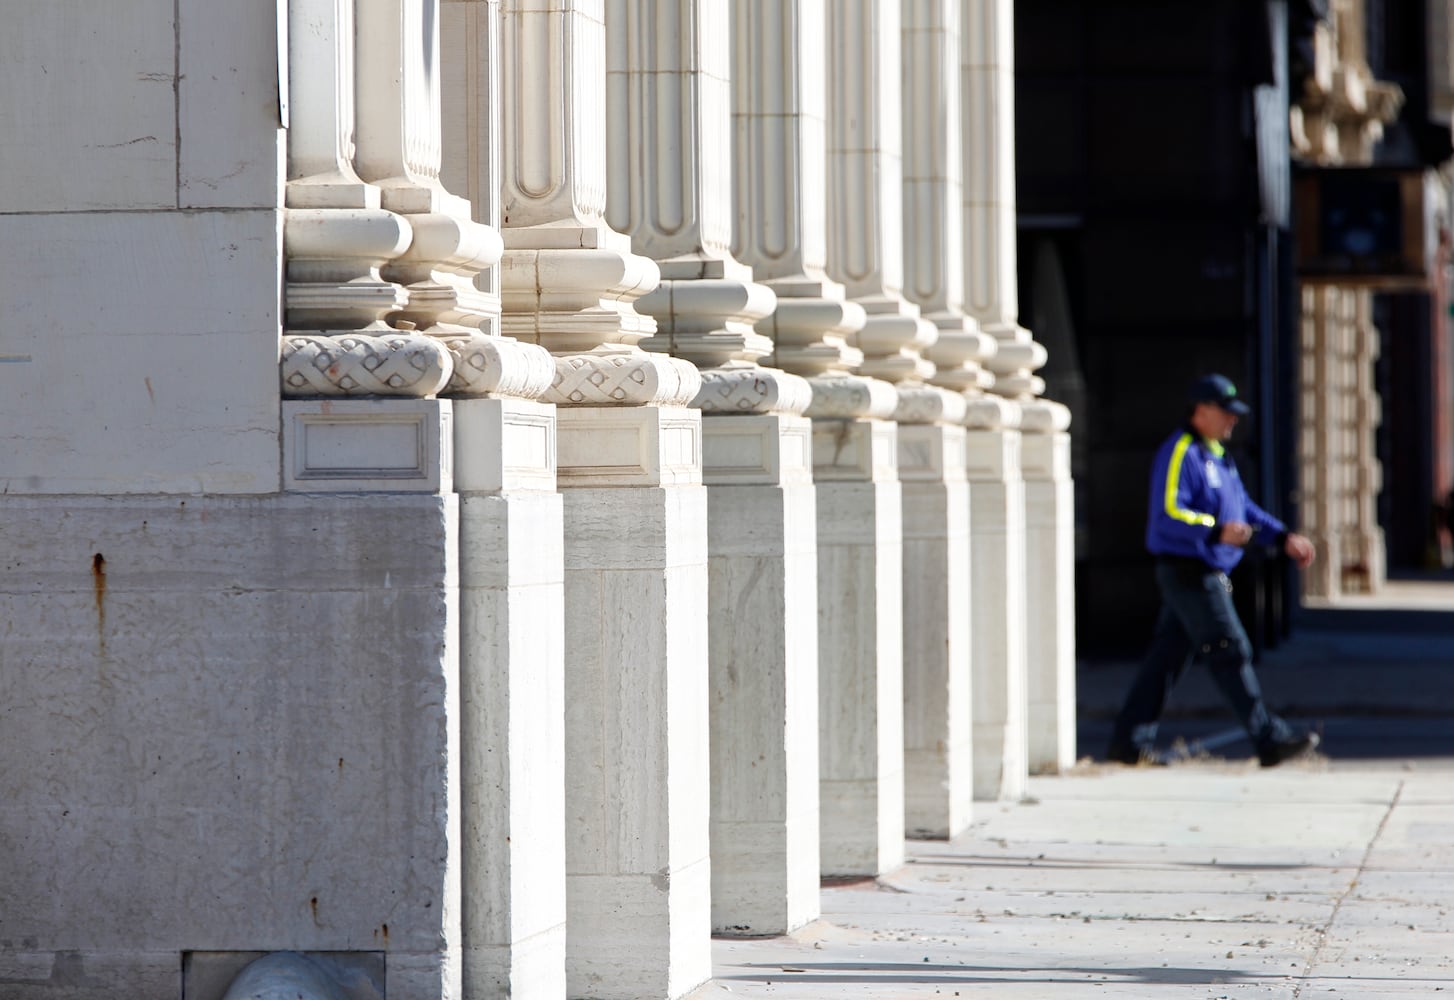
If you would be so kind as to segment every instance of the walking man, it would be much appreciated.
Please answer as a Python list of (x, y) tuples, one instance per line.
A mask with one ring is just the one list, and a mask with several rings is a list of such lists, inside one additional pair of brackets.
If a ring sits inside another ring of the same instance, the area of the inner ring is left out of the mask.
[(1277, 545), (1302, 569), (1311, 564), (1316, 553), (1310, 539), (1292, 532), (1251, 500), (1224, 445), (1241, 417), (1250, 411), (1228, 378), (1213, 373), (1197, 380), (1190, 389), (1188, 421), (1160, 446), (1152, 468), (1146, 544), (1156, 559), (1155, 576), (1163, 599), (1154, 638), (1115, 723), (1107, 758), (1122, 763), (1161, 762), (1154, 749), (1157, 725), (1171, 688), (1192, 660), (1201, 660), (1243, 724), (1265, 768), (1312, 750), (1320, 742), (1316, 733), (1296, 731), (1266, 707), (1252, 663), (1252, 648), (1235, 609), (1228, 576), (1250, 544)]

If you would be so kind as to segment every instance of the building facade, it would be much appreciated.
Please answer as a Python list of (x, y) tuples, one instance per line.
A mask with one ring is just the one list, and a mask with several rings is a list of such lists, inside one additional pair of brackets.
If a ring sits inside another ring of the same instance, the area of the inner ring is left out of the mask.
[[(1049, 351), (1042, 377), (1074, 414), (1079, 649), (1087, 655), (1139, 656), (1155, 619), (1157, 599), (1144, 542), (1146, 477), (1157, 442), (1185, 415), (1184, 388), (1198, 372), (1221, 371), (1233, 378), (1254, 409), (1231, 443), (1242, 475), (1261, 504), (1314, 538), (1321, 555), (1307, 573), (1295, 573), (1285, 560), (1251, 551), (1233, 577), (1239, 609), (1255, 646), (1275, 644), (1288, 634), (1303, 596), (1325, 603), (1380, 588), (1386, 576), (1454, 564), (1448, 519), (1454, 416), (1447, 303), (1450, 11), (1445, 0), (1212, 0), (1192, 5), (1116, 0), (1090, 5), (1058, 0), (1018, 0), (1016, 11), (1020, 283), (1026, 321)], [(1388, 230), (1428, 236), (1419, 272), (1390, 277), (1367, 268), (1372, 253), (1342, 271), (1314, 269), (1318, 241), (1303, 239), (1319, 208), (1300, 202), (1304, 181), (1347, 175), (1354, 190), (1375, 170), (1399, 174), (1425, 191)]]
[(680, 997), (710, 977), (710, 934), (780, 934), (816, 918), (820, 875), (874, 875), (901, 863), (904, 835), (947, 837), (966, 828), (975, 802), (1019, 797), (1027, 774), (1066, 767), (1075, 755), (1069, 411), (1042, 396), (1046, 350), (1017, 318), (1012, 15), (1009, 0), (651, 0), (286, 0), (274, 5), (63, 0), (14, 10), (0, 53), (0, 196), (0, 421), (6, 429), (0, 480), (0, 636), (4, 972), (38, 996), (247, 999), (287, 985), (307, 997)]

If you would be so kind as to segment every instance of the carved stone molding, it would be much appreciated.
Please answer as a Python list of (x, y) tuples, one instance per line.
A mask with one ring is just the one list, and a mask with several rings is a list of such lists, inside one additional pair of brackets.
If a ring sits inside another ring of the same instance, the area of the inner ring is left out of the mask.
[(412, 239), (412, 229), (404, 217), (379, 209), (285, 209), (283, 247), (286, 255), (285, 323), (295, 330), (362, 329), (404, 305), (406, 298), (401, 287), (380, 277), (380, 265), (402, 252)]
[(940, 387), (918, 383), (900, 383), (895, 387), (900, 401), (891, 418), (900, 423), (962, 425), (968, 413), (968, 400), (963, 394)]
[(1364, 4), (1360, 2), (1335, 2), (1324, 19), (1315, 26), (1313, 37), (1314, 67), (1301, 93), (1294, 93), (1290, 119), (1294, 155), (1323, 164), (1366, 164), (1372, 160), (1374, 147), (1383, 136), (1383, 126), (1396, 119), (1405, 97), (1396, 84), (1377, 80), (1368, 64)]
[(553, 384), (556, 374), (554, 360), (544, 348), (497, 336), (490, 336), (478, 331), (430, 333), (430, 335), (448, 349), (453, 361), (453, 372), (444, 393), (451, 396), (483, 396), (537, 399)]
[(886, 418), (892, 416), (898, 406), (899, 396), (893, 385), (880, 380), (843, 373), (831, 373), (807, 379), (813, 394), (811, 403), (805, 413), (811, 418)]
[(994, 392), (1003, 396), (1022, 399), (1037, 396), (1043, 392), (1045, 387), (1044, 380), (1032, 373), (1045, 365), (1048, 356), (1045, 348), (1037, 342), (1029, 339), (1026, 332), (1026, 339), (1010, 341), (1004, 339), (998, 343), (996, 352), (986, 365), (995, 375)]
[(997, 350), (998, 341), (978, 329), (977, 325), (970, 317), (946, 317), (939, 322), (939, 339), (927, 349), (926, 354), (937, 368), (929, 380), (932, 384), (962, 392), (975, 392), (990, 388), (994, 383), (994, 376), (983, 367)]
[(749, 414), (802, 414), (809, 406), (813, 398), (813, 391), (806, 379), (781, 371), (763, 368), (752, 363), (738, 363), (701, 371), (702, 388), (691, 404), (710, 415)]
[(833, 373), (844, 373), (862, 362), (863, 354), (858, 348), (849, 346), (845, 338), (863, 326), (866, 316), (862, 306), (842, 298), (842, 287), (826, 282), (809, 282), (796, 280), (769, 283), (778, 296), (777, 309), (762, 323), (771, 333), (774, 344), (773, 363), (784, 370), (808, 377)]
[(960, 56), (962, 165), (964, 170), (963, 213), (966, 308), (987, 332), (1004, 340), (998, 329), (1015, 326), (1018, 313), (1015, 245), (1016, 235), (1014, 152), (1013, 6), (1011, 0), (961, 0), (961, 51)]
[(1020, 426), (1022, 431), (1028, 434), (1053, 434), (1067, 431), (1071, 424), (1071, 414), (1069, 408), (1058, 402), (1042, 399), (1021, 402), (1022, 419)]
[(998, 396), (984, 395), (968, 399), (965, 426), (972, 430), (1019, 429), (1022, 418), (1022, 406), (1018, 402)]
[(453, 366), (449, 350), (435, 339), (406, 332), (382, 330), (376, 333), (353, 332), (338, 334), (288, 334), (283, 339), (281, 369), (284, 396), (292, 398), (324, 396), (431, 396), (448, 382)]
[[(504, 230), (506, 250), (502, 263), (503, 305), (502, 329), (511, 336), (540, 344), (556, 354), (588, 352), (604, 345), (630, 349), (656, 330), (655, 320), (634, 310), (634, 301), (659, 283), (660, 272), (654, 261), (631, 252), (626, 239), (603, 226), (595, 228)], [(575, 237), (575, 246), (557, 246)], [(531, 246), (550, 242), (551, 246)]]
[(394, 318), (408, 320), (422, 330), (436, 326), (460, 326), (477, 329), (488, 319), (492, 322), (499, 309), (497, 297), (481, 291), (473, 284), (476, 275), (499, 261), (502, 253), (502, 241), (496, 229), (442, 211), (406, 215), (415, 235), (407, 251), (388, 265), (381, 273), (405, 286), (408, 292), (408, 303)]
[(869, 300), (856, 299), (866, 310), (866, 324), (848, 339), (864, 353), (864, 360), (856, 369), (859, 373), (894, 383), (926, 380), (934, 374), (935, 365), (921, 356), (921, 351), (933, 344), (938, 335), (935, 326), (917, 315), (917, 307), (897, 296)]
[(553, 383), (541, 399), (563, 406), (685, 406), (701, 392), (702, 380), (695, 366), (681, 359), (641, 351), (604, 348), (589, 354), (554, 357), (555, 375)]
[[(770, 314), (776, 306), (776, 296), (768, 286), (752, 281), (751, 270), (735, 262), (700, 260), (659, 261), (663, 279), (658, 288), (636, 301), (637, 310), (657, 320), (657, 333), (639, 343), (643, 349), (670, 353), (706, 368), (719, 367), (735, 361), (757, 361), (772, 353), (772, 341), (754, 329), (754, 324)], [(687, 271), (697, 271), (701, 276), (681, 277)]]

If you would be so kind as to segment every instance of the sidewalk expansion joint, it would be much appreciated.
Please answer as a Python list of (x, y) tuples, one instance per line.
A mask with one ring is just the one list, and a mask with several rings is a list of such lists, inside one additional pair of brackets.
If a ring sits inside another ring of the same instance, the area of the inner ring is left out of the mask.
[(1316, 932), (1316, 942), (1303, 973), (1293, 994), (1292, 1000), (1300, 1000), (1306, 985), (1311, 981), (1333, 926), (1344, 903), (1357, 887), (1369, 863), (1373, 850), (1382, 836), (1400, 799), (1406, 783), (1400, 780), (1386, 810), (1365, 850), (1353, 877), (1335, 902), (1326, 921)]

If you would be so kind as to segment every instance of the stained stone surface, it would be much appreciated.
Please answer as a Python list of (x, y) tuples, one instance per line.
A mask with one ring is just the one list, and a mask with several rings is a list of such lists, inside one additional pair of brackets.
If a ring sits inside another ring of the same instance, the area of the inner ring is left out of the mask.
[(180, 996), (181, 954), (186, 951), (385, 951), (391, 997), (437, 997), (458, 981), (458, 758), (449, 751), (458, 724), (457, 651), (439, 637), (452, 634), (458, 607), (456, 502), (452, 497), (373, 494), (349, 497), (314, 494), (261, 498), (6, 498), (0, 506), (8, 537), (0, 567), (0, 618), (5, 624), (0, 760), (19, 765), (0, 768), (3, 921), (0, 994), (24, 984), (68, 987), (36, 996), (161, 998)]

